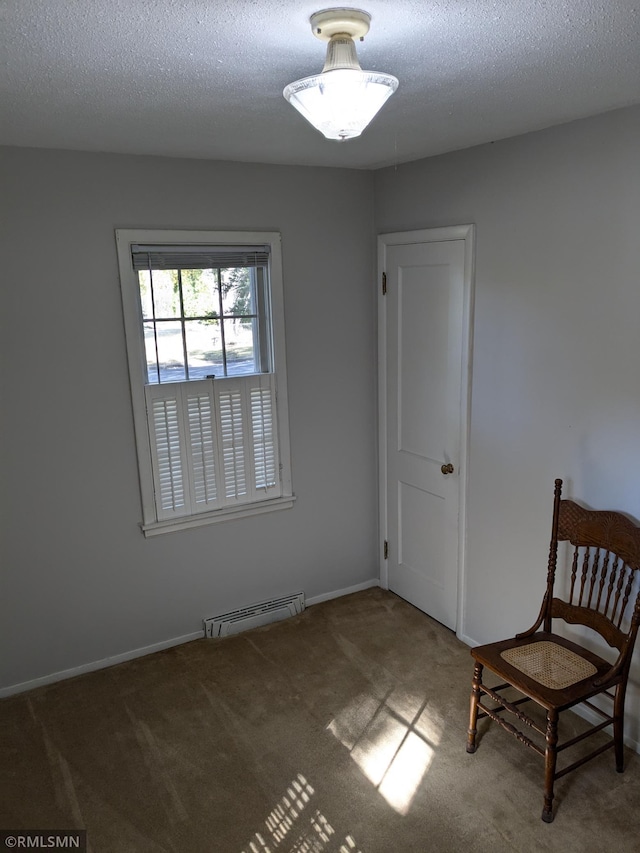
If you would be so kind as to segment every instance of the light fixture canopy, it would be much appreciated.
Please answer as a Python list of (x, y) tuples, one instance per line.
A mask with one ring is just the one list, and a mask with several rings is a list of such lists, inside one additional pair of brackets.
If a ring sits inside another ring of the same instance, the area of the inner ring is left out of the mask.
[(358, 60), (354, 38), (362, 40), (369, 30), (371, 15), (361, 10), (346, 8), (321, 10), (310, 17), (312, 33), (318, 38), (328, 42), (325, 64), (321, 73), (298, 80), (285, 87), (283, 95), (307, 120), (327, 138), (342, 141), (359, 136), (398, 86), (398, 79), (391, 75), (370, 71), (363, 71)]

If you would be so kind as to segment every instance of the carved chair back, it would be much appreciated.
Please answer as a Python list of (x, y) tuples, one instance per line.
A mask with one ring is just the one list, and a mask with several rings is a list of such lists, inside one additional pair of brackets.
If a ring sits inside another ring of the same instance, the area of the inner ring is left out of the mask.
[[(640, 528), (623, 515), (617, 512), (588, 510), (569, 500), (560, 500), (561, 481), (557, 480), (547, 586), (542, 612), (545, 631), (552, 631), (551, 620), (558, 617), (568, 623), (584, 625), (598, 632), (611, 647), (615, 647), (620, 652), (615, 669), (624, 670), (628, 665), (640, 622), (640, 589), (633, 595), (634, 589), (640, 578)], [(553, 596), (557, 562), (558, 542), (567, 541), (572, 549), (568, 597), (563, 598)]]

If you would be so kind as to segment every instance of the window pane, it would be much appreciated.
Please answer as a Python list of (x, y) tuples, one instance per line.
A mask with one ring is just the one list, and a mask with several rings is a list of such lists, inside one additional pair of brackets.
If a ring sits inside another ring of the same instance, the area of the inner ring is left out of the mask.
[(219, 303), (217, 291), (217, 270), (205, 269), (181, 270), (184, 309), (185, 317), (217, 317), (219, 313)]
[(251, 282), (251, 271), (247, 268), (234, 268), (221, 271), (221, 279), (223, 299), (223, 309), (224, 315), (250, 315), (255, 313), (254, 303)]
[(144, 319), (153, 318), (153, 311), (151, 293), (150, 274), (148, 270), (138, 271), (140, 291), (140, 295), (142, 311), (142, 315)]
[(220, 320), (208, 320), (206, 321), (185, 321), (189, 375), (189, 379), (202, 379), (209, 375), (214, 374), (218, 377), (224, 377), (220, 328)]
[(152, 274), (152, 280), (153, 298), (156, 318), (163, 318), (180, 317), (180, 304), (178, 282), (178, 273), (174, 270), (154, 270)]
[[(180, 321), (156, 322), (156, 330), (161, 383), (185, 380), (184, 354), (182, 336), (181, 325)], [(149, 381), (155, 381), (150, 376)]]
[(144, 322), (144, 339), (146, 355), (147, 371), (147, 382), (151, 384), (157, 384), (159, 380), (158, 378), (154, 328), (154, 323)]
[(256, 352), (254, 344), (254, 320), (248, 319), (244, 320), (228, 320), (224, 321), (227, 368), (227, 376), (250, 374), (260, 372), (256, 362)]

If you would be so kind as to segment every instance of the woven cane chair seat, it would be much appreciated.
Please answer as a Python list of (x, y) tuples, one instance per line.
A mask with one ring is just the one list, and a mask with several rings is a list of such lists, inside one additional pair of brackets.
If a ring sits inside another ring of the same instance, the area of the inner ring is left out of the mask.
[(577, 654), (553, 642), (543, 641), (509, 649), (501, 653), (501, 657), (518, 670), (545, 686), (556, 690), (563, 689), (596, 674), (597, 670), (595, 666)]

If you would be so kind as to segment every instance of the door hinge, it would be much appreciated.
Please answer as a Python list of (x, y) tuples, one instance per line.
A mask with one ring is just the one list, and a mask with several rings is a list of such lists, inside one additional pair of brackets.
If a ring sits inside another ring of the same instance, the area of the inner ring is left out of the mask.
[(383, 552), (383, 557), (385, 560), (388, 559), (388, 551), (389, 553), (388, 545), (388, 541), (386, 540), (384, 541)]
[(387, 290), (387, 279), (386, 272), (382, 272), (382, 294), (386, 296)]

